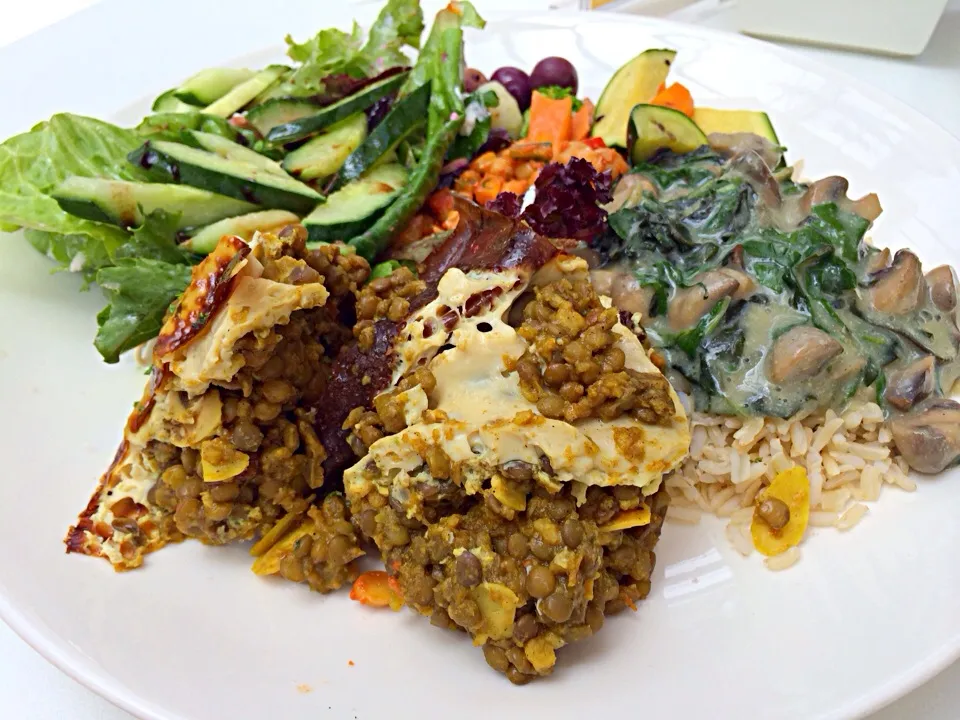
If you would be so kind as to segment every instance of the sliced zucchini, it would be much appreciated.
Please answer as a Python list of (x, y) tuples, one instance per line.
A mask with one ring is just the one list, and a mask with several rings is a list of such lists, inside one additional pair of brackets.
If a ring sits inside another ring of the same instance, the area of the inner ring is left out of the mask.
[(283, 66), (270, 66), (247, 80), (237, 85), (224, 95), (203, 109), (203, 113), (223, 117), (228, 117), (240, 110), (280, 78), (287, 68)]
[(500, 82), (492, 81), (479, 87), (476, 92), (481, 93), (485, 91), (491, 91), (495, 93), (498, 99), (498, 105), (488, 108), (491, 120), (491, 128), (500, 128), (505, 130), (513, 140), (521, 137), (521, 132), (524, 122), (524, 117), (515, 98)]
[(682, 112), (662, 106), (641, 104), (634, 107), (630, 115), (628, 138), (631, 160), (635, 164), (645, 161), (663, 147), (678, 153), (689, 152), (707, 143), (707, 137), (696, 124)]
[(326, 203), (318, 207), (302, 221), (308, 232), (310, 242), (322, 241), (347, 240), (369, 227), (383, 209), (387, 207), (407, 181), (409, 173), (401, 164), (389, 164), (373, 169), (367, 176), (350, 184), (329, 196)]
[(263, 135), (266, 136), (272, 128), (317, 114), (320, 107), (311, 100), (305, 99), (281, 97), (272, 99), (251, 108), (246, 114), (246, 120)]
[(206, 106), (220, 99), (238, 85), (250, 79), (255, 75), (254, 71), (248, 69), (226, 68), (209, 68), (200, 71), (188, 79), (178, 88), (173, 91), (174, 96), (185, 103), (201, 107)]
[(173, 113), (196, 112), (197, 108), (182, 101), (175, 96), (176, 90), (168, 90), (156, 98), (151, 107), (151, 110), (156, 113)]
[(256, 231), (265, 232), (275, 230), (290, 224), (299, 222), (299, 216), (284, 210), (266, 210), (224, 219), (202, 228), (191, 234), (189, 238), (182, 243), (182, 247), (201, 254), (208, 254), (214, 249), (222, 236), (227, 235), (237, 236), (248, 242)]
[(72, 176), (63, 181), (51, 194), (65, 212), (86, 219), (129, 227), (141, 224), (145, 215), (159, 209), (172, 213), (180, 213), (179, 229), (200, 226), (253, 210), (255, 206), (246, 202), (192, 187), (157, 183), (144, 183)]
[(297, 149), (287, 154), (282, 163), (284, 169), (294, 175), (307, 180), (327, 177), (337, 172), (348, 158), (364, 141), (367, 135), (367, 119), (364, 112), (359, 112), (328, 128), (320, 135), (313, 138)]
[(397, 101), (384, 118), (369, 134), (363, 142), (346, 159), (339, 171), (334, 189), (338, 189), (365, 174), (383, 157), (396, 149), (400, 142), (426, 123), (430, 97), (430, 84), (426, 83)]
[(218, 135), (196, 130), (188, 130), (184, 134), (190, 138), (191, 142), (201, 149), (211, 152), (227, 160), (235, 160), (253, 165), (267, 172), (287, 177), (286, 173), (279, 163), (249, 148)]
[(313, 115), (273, 127), (266, 135), (266, 139), (273, 143), (284, 144), (308, 137), (327, 127), (371, 106), (379, 100), (397, 90), (409, 74), (404, 71), (367, 86), (350, 96), (323, 108)]
[(617, 70), (605, 87), (597, 103), (595, 113), (597, 119), (591, 130), (591, 137), (601, 137), (607, 146), (616, 147), (627, 147), (627, 128), (632, 108), (638, 104), (649, 103), (655, 95), (659, 86), (666, 78), (677, 51), (664, 49), (649, 49), (629, 61)]
[(129, 161), (173, 181), (259, 204), (268, 208), (286, 209), (292, 212), (307, 213), (317, 204), (323, 201), (324, 197), (308, 186), (287, 175), (281, 176), (245, 162), (226, 159), (216, 154), (184, 145), (165, 141), (149, 141), (128, 156)]
[(749, 132), (763, 137), (775, 145), (780, 145), (777, 135), (767, 114), (759, 111), (743, 110), (729, 110), (697, 107), (694, 111), (693, 120), (706, 136), (712, 133), (730, 133)]

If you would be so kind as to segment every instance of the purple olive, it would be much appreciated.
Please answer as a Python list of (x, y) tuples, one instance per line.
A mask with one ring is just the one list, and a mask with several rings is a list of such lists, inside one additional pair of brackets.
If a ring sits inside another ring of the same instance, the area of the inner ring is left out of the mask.
[(578, 89), (578, 75), (574, 66), (566, 59), (559, 57), (548, 57), (537, 63), (530, 76), (530, 83), (533, 88), (548, 86), (557, 86), (569, 88), (575, 96)]
[(498, 82), (505, 87), (518, 103), (521, 112), (527, 109), (530, 105), (532, 89), (530, 78), (527, 73), (518, 68), (510, 66), (506, 66), (498, 69), (493, 73), (491, 80)]
[(465, 92), (470, 93), (474, 92), (479, 87), (487, 82), (486, 76), (480, 71), (474, 68), (468, 68), (464, 72), (463, 88)]

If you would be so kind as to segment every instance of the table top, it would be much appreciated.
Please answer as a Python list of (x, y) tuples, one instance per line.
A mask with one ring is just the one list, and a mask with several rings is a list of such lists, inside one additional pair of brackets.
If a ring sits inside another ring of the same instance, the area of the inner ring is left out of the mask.
[[(919, 57), (910, 59), (888, 58), (821, 48), (797, 47), (797, 51), (880, 87), (942, 125), (960, 138), (960, 42), (960, 0), (951, 0), (928, 47)], [(131, 720), (131, 716), (80, 685), (49, 664), (0, 621), (0, 716), (28, 720)], [(0, 32), (0, 68), (14, 66), (4, 61), (8, 46), (56, 22), (75, 23), (77, 14), (109, 11), (111, 5), (120, 5), (125, 0), (35, 0), (4, 11)], [(874, 715), (869, 720), (953, 720), (960, 716), (960, 661), (928, 683)], [(666, 3), (647, 0), (653, 12), (667, 12), (667, 18), (733, 31), (738, 28), (732, 0), (700, 0), (675, 10), (679, 2)], [(524, 9), (564, 6), (564, 0), (524, 0)], [(475, 0), (480, 9), (516, 5), (516, 0)], [(631, 5), (641, 11), (645, 3), (641, 0)]]

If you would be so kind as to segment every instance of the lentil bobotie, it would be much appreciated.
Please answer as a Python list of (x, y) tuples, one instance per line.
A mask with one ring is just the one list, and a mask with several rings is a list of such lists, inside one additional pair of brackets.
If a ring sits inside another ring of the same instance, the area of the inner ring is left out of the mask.
[[(553, 672), (557, 648), (598, 632), (606, 616), (632, 606), (649, 593), (654, 551), (668, 500), (662, 489), (645, 498), (640, 486), (598, 487), (558, 482), (546, 455), (536, 464), (511, 459), (492, 469), (490, 476), (475, 486), (465, 482), (461, 469), (437, 444), (417, 448), (424, 465), (410, 473), (413, 482), (376, 490), (375, 483), (349, 483), (347, 490), (357, 531), (378, 546), (389, 573), (395, 576), (406, 605), (427, 616), (434, 625), (468, 632), (480, 646), (489, 665), (519, 685)], [(673, 420), (676, 410), (665, 379), (654, 373), (628, 373), (614, 328), (619, 313), (604, 308), (589, 282), (560, 278), (535, 289), (517, 331), (529, 348), (513, 365), (528, 401), (549, 417), (538, 401), (551, 391), (566, 404), (555, 416), (572, 423), (591, 418), (613, 420), (627, 414), (647, 423)], [(358, 408), (348, 419), (353, 450), (360, 456), (385, 435), (402, 431), (407, 425), (405, 406), (417, 386), (429, 398), (436, 381), (427, 367), (419, 367), (376, 398), (373, 409)], [(576, 397), (563, 397), (558, 390), (571, 381), (586, 389)], [(563, 358), (563, 348), (578, 344), (584, 348), (586, 358)], [(625, 455), (644, 442), (631, 436), (623, 448), (617, 435), (617, 449)], [(596, 395), (595, 386), (608, 387), (618, 381), (616, 393)], [(421, 421), (431, 423), (439, 409), (426, 409)], [(374, 478), (381, 470), (369, 459), (366, 472)], [(565, 373), (561, 383), (554, 375), (561, 364)], [(638, 427), (617, 428), (628, 435)], [(537, 387), (535, 398), (526, 394)]]
[(667, 380), (660, 374), (639, 372), (625, 367), (625, 354), (612, 330), (620, 316), (614, 307), (604, 308), (589, 280), (561, 278), (535, 289), (535, 298), (526, 304), (518, 334), (530, 344), (530, 349), (515, 363), (521, 390), (545, 417), (562, 419), (569, 422), (595, 417), (608, 422), (628, 413), (645, 423), (660, 424), (673, 419), (675, 410)]
[[(355, 526), (379, 546), (388, 570), (396, 576), (406, 604), (431, 619), (433, 625), (468, 632), (480, 646), (489, 665), (519, 685), (554, 671), (557, 648), (592, 635), (602, 627), (605, 618), (634, 604), (648, 595), (656, 545), (668, 501), (663, 490), (643, 499), (639, 487), (588, 488), (585, 502), (579, 507), (567, 488), (553, 494), (538, 485), (528, 494), (526, 511), (518, 514), (494, 500), (492, 495), (468, 496), (451, 481), (424, 506), (423, 516), (435, 518), (431, 523), (408, 517), (403, 508), (374, 491), (353, 505)], [(644, 503), (651, 509), (650, 523), (623, 530), (609, 529), (609, 523), (620, 512)]]
[[(199, 448), (164, 448), (171, 460), (149, 496), (160, 507), (172, 513), (178, 530), (184, 535), (215, 544), (252, 536), (257, 530), (265, 531), (277, 520), (295, 509), (298, 501), (322, 488), (324, 480), (322, 466), (325, 455), (305, 406), (316, 400), (323, 388), (330, 356), (345, 340), (343, 328), (329, 306), (292, 314), (289, 324), (275, 327), (266, 334), (252, 334), (241, 339), (236, 346), (246, 362), (228, 387), (218, 388), (223, 403), (222, 424), (215, 437), (203, 441)], [(288, 229), (283, 242), (269, 245), (262, 261), (264, 278), (290, 284), (323, 281), (333, 290), (353, 294), (370, 269), (360, 257), (341, 254), (332, 244), (307, 251), (300, 225)], [(217, 467), (239, 452), (248, 458), (246, 470), (226, 481), (213, 483), (204, 480), (201, 461)]]
[[(129, 427), (117, 461), (105, 477), (127, 485), (101, 487), (67, 540), (69, 550), (106, 555), (119, 570), (139, 566), (144, 552), (189, 537), (211, 545), (259, 536), (283, 539), (273, 528), (286, 529), (300, 514), (312, 520), (312, 537), (328, 537), (345, 551), (328, 553), (330, 568), (305, 567), (297, 574), (290, 559), (280, 558), (279, 573), (291, 579), (304, 579), (317, 590), (330, 590), (346, 581), (358, 546), (342, 500), (339, 519), (325, 510), (303, 515), (323, 488), (325, 451), (316, 432), (310, 407), (324, 390), (333, 356), (353, 335), (341, 319), (369, 274), (368, 262), (331, 244), (308, 250), (305, 230), (299, 224), (285, 228), (278, 236), (262, 235), (252, 250), (236, 244), (257, 279), (243, 287), (275, 292), (289, 285), (310, 288), (312, 297), (325, 299), (319, 305), (293, 311), (274, 324), (262, 324), (233, 341), (228, 306), (204, 318), (205, 325), (183, 348), (182, 365), (190, 369), (210, 361), (218, 371), (227, 361), (240, 368), (226, 380), (214, 373), (199, 393), (188, 392), (166, 363), (157, 364), (147, 395), (149, 407), (136, 409), (137, 422)], [(106, 516), (114, 533), (95, 526), (96, 512)], [(203, 342), (216, 343), (220, 337), (231, 338), (226, 346), (202, 346)], [(238, 306), (236, 323), (250, 318), (247, 310)], [(310, 538), (295, 548), (301, 555)]]

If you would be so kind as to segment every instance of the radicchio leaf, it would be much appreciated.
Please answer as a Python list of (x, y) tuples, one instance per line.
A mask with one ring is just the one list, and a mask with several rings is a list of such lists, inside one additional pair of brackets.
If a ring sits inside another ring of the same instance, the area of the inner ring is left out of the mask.
[(550, 163), (542, 169), (535, 183), (536, 191), (535, 199), (523, 212), (522, 219), (538, 233), (550, 238), (567, 238), (588, 241), (603, 231), (608, 213), (599, 205), (612, 200), (611, 190), (612, 180), (610, 172), (598, 173), (588, 161), (577, 157), (573, 157), (564, 165)]
[(520, 197), (516, 194), (511, 192), (501, 192), (492, 200), (486, 204), (487, 209), (497, 212), (508, 217), (515, 218), (520, 217), (521, 205)]

